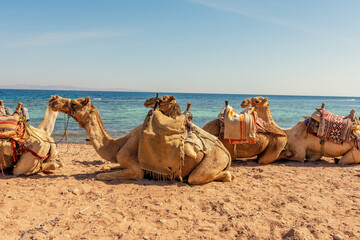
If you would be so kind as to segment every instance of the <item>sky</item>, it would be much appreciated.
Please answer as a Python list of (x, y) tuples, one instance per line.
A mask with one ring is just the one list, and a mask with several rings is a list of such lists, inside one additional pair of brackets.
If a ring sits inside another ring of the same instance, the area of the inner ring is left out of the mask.
[(360, 96), (360, 1), (356, 0), (290, 0), (101, 0), (63, 0), (59, 1), (37, 0), (0, 0), (0, 85), (26, 84), (35, 85), (60, 85), (100, 89), (117, 89), (121, 88), (139, 91), (211, 93), (301, 95)]

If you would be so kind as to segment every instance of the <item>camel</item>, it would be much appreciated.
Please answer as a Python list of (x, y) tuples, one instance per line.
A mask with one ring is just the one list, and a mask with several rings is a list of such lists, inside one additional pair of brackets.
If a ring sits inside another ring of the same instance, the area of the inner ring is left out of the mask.
[[(63, 98), (57, 95), (50, 97), (49, 106), (55, 111), (66, 113), (78, 122), (80, 128), (85, 128), (91, 143), (98, 154), (104, 159), (111, 162), (120, 164), (119, 166), (112, 169), (113, 171), (96, 174), (97, 180), (114, 180), (118, 179), (127, 180), (139, 180), (144, 178), (144, 170), (140, 168), (138, 156), (138, 145), (142, 130), (142, 126), (138, 126), (123, 137), (118, 139), (114, 139), (108, 134), (98, 111), (90, 101), (90, 97), (74, 99)], [(230, 163), (229, 154), (219, 147), (215, 145), (210, 153), (206, 156), (200, 151), (195, 160), (186, 156), (185, 158), (181, 176), (176, 176), (177, 179), (186, 177), (189, 184), (203, 184), (214, 180), (225, 181), (231, 181), (234, 177), (227, 169)], [(168, 105), (177, 104), (174, 97), (165, 96), (159, 99), (159, 110), (168, 116), (174, 116), (179, 114), (180, 108)], [(145, 106), (153, 106), (155, 101), (153, 97), (145, 102)]]
[(265, 133), (257, 133), (255, 139), (255, 143), (230, 144), (228, 139), (224, 139), (223, 134), (220, 134), (220, 120), (218, 119), (213, 120), (205, 124), (203, 128), (206, 131), (218, 137), (231, 154), (233, 161), (237, 158), (248, 158), (258, 156), (258, 162), (262, 164), (268, 164), (273, 162), (279, 159), (280, 154), (286, 145), (287, 139), (286, 135), (274, 121), (272, 117), (269, 105), (266, 98), (260, 97), (250, 98), (246, 99), (242, 102), (241, 107), (245, 108), (251, 105), (251, 106), (255, 108), (259, 118), (260, 118), (266, 122), (266, 127), (268, 131)]
[[(53, 159), (57, 153), (56, 149), (56, 145), (54, 141), (50, 136), (54, 128), (55, 122), (59, 112), (55, 112), (48, 107), (47, 108), (44, 118), (41, 124), (36, 128), (26, 123), (26, 138), (24, 145), (29, 149), (35, 153), (35, 155), (26, 150), (22, 152), (13, 170), (13, 175), (17, 176), (22, 175), (29, 175), (34, 174), (40, 171), (44, 171), (55, 170), (55, 169), (63, 166), (63, 164), (58, 160)], [(0, 139), (0, 152), (2, 153), (0, 156), (0, 169), (3, 170), (14, 166), (13, 149), (10, 141), (6, 140)], [(21, 112), (22, 103), (19, 103), (16, 111)]]
[[(297, 124), (291, 128), (287, 129), (283, 129), (287, 136), (288, 141), (284, 151), (281, 155), (281, 158), (297, 161), (303, 162), (306, 160), (314, 161), (316, 160), (320, 160), (322, 156), (334, 158), (341, 157), (339, 161), (336, 158), (335, 161), (342, 165), (360, 163), (360, 153), (356, 146), (357, 142), (353, 139), (349, 142), (346, 141), (341, 144), (339, 144), (329, 141), (324, 141), (322, 142), (320, 138), (313, 134), (307, 132), (307, 127), (304, 122), (304, 120), (297, 122)], [(321, 108), (315, 108), (320, 113), (324, 108), (324, 103)], [(355, 116), (354, 109), (351, 113)]]

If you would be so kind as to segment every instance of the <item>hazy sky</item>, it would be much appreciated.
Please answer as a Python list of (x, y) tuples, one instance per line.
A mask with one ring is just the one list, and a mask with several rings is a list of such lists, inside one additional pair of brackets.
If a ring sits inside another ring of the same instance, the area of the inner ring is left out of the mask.
[(59, 1), (17, 0), (8, 1), (0, 0), (0, 84), (71, 85), (69, 86), (96, 88), (124, 88), (145, 91), (227, 93), (254, 94), (282, 94), (360, 96), (360, 1), (356, 0), (273, 0), (96, 0), (63, 0)]

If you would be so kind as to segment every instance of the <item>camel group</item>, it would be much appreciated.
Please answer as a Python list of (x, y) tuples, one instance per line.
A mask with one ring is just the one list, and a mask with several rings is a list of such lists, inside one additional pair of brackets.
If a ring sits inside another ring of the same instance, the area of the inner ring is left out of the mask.
[[(213, 120), (205, 124), (202, 131), (204, 130), (214, 136), (213, 147), (207, 151), (196, 150), (192, 156), (185, 154), (182, 160), (182, 170), (173, 177), (177, 179), (186, 179), (189, 184), (204, 184), (215, 180), (228, 182), (234, 179), (233, 174), (228, 170), (233, 159), (257, 157), (260, 164), (268, 164), (280, 159), (285, 159), (297, 161), (318, 160), (323, 156), (336, 158), (340, 157), (339, 164), (360, 163), (360, 153), (357, 147), (357, 139), (339, 144), (328, 141), (320, 141), (319, 137), (308, 132), (304, 121), (300, 121), (293, 127), (289, 129), (282, 129), (275, 122), (271, 113), (268, 98), (260, 97), (244, 99), (240, 107), (253, 109), (266, 127), (266, 131), (258, 132), (253, 143), (230, 144), (221, 131), (222, 124), (220, 119)], [(26, 144), (32, 151), (23, 151), (15, 166), (12, 160), (11, 151), (11, 145), (9, 141), (1, 141), (0, 146), (3, 153), (0, 162), (1, 170), (14, 166), (13, 175), (23, 175), (32, 174), (44, 170), (53, 170), (62, 166), (60, 160), (54, 160), (56, 153), (56, 144), (50, 136), (54, 128), (55, 122), (59, 112), (65, 113), (79, 123), (79, 127), (85, 129), (96, 152), (104, 159), (119, 165), (96, 175), (97, 180), (106, 180), (125, 179), (138, 180), (143, 179), (147, 171), (141, 167), (139, 159), (139, 145), (146, 122), (141, 126), (135, 128), (122, 138), (116, 139), (112, 138), (107, 132), (97, 108), (92, 104), (90, 97), (74, 99), (65, 98), (55, 95), (50, 98), (43, 122), (36, 128), (26, 124), (27, 139)], [(186, 119), (187, 125), (191, 119), (188, 110), (182, 114), (174, 96), (152, 97), (145, 101), (144, 106), (151, 109), (147, 118), (156, 112), (174, 121), (182, 121)], [(192, 124), (188, 129), (197, 127)]]

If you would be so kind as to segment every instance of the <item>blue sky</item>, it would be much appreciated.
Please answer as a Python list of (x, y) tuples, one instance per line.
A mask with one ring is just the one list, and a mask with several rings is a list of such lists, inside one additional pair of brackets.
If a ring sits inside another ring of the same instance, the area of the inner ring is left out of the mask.
[(16, 0), (10, 1), (0, 0), (0, 85), (12, 84), (61, 85), (102, 89), (107, 88), (123, 88), (145, 91), (258, 94), (333, 95), (340, 96), (360, 96), (360, 1), (320, 0), (313, 1), (287, 0), (150, 0), (64, 0), (60, 1)]

